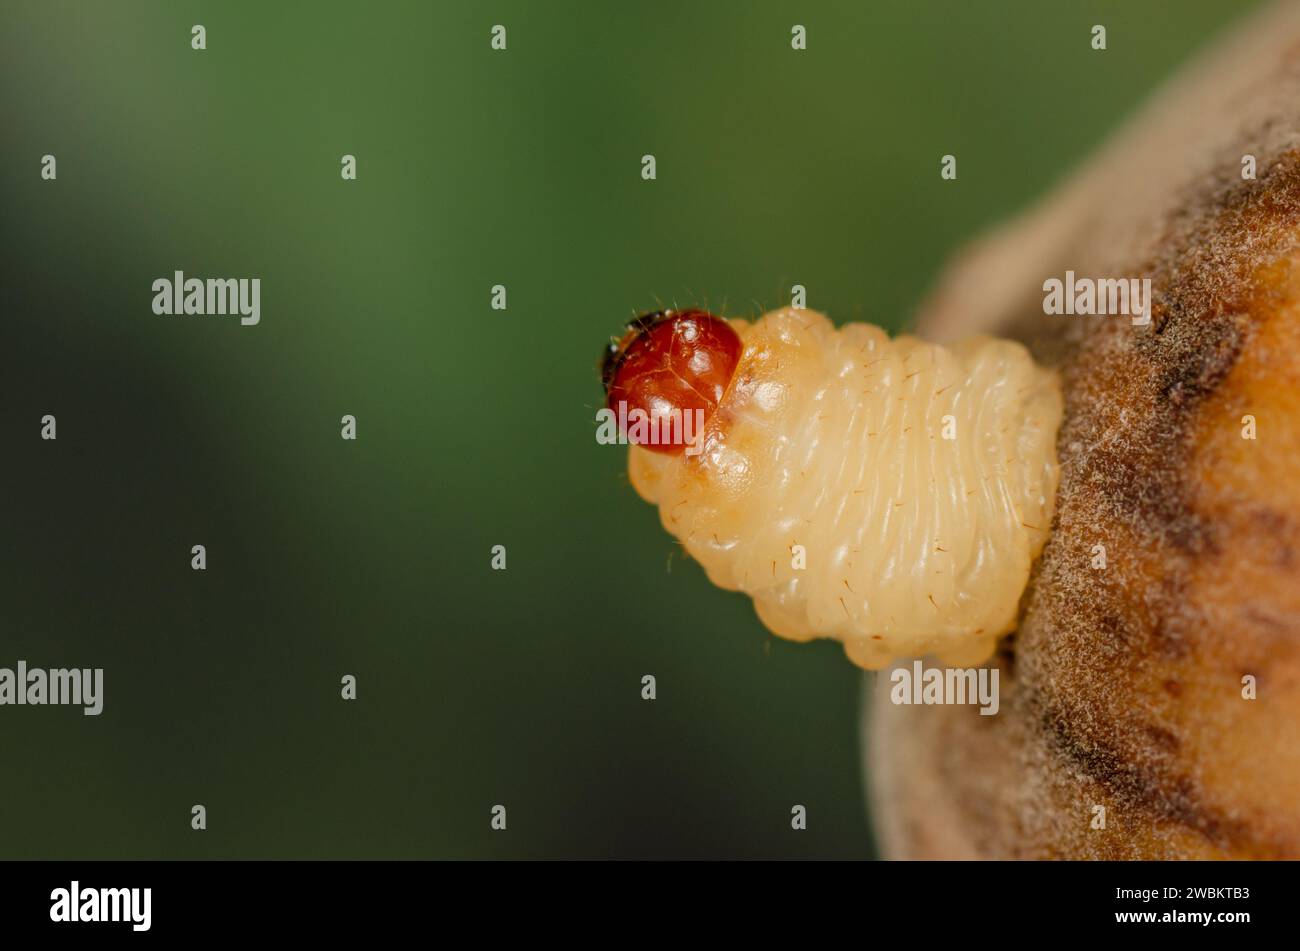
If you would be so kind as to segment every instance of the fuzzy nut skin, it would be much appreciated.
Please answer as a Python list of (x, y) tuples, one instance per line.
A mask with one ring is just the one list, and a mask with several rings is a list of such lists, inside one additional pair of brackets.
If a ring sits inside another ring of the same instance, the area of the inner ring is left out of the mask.
[[(885, 855), (895, 858), (1300, 859), (1300, 151), (1300, 8), (1283, 4), (1271, 9), (1186, 73), (1053, 200), (961, 258), (920, 320), (920, 332), (942, 337), (978, 330), (1013, 334), (1062, 370), (1066, 410), (1058, 441), (1061, 478), (1055, 524), (1021, 606), (1020, 626), (1000, 647), (1001, 710), (982, 718), (974, 708), (893, 706), (882, 673), (864, 733), (874, 821)], [(1066, 270), (1153, 278), (1154, 326), (1143, 329), (1113, 318), (1045, 318), (1037, 286)], [(1257, 155), (1258, 180), (1239, 176), (1244, 152)], [(962, 317), (958, 305), (967, 293), (986, 304)], [(1107, 568), (1094, 569), (1091, 554), (1100, 543), (1107, 551)], [(1257, 699), (1243, 699), (1243, 676), (1256, 678)], [(1256, 419), (1257, 439), (1241, 438), (1246, 414)], [(1106, 807), (1105, 828), (1094, 827), (1095, 806)]]

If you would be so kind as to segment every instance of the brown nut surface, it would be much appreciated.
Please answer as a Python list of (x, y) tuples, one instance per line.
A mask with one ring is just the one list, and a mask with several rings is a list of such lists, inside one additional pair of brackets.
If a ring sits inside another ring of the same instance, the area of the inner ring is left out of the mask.
[[(1020, 627), (1001, 645), (1001, 712), (989, 718), (963, 706), (893, 706), (882, 674), (865, 731), (874, 820), (885, 855), (896, 858), (1300, 858), (1300, 6), (1284, 3), (1270, 8), (1174, 81), (1094, 161), (1044, 205), (960, 257), (919, 319), (918, 332), (942, 341), (982, 331), (1014, 336), (1063, 372), (1067, 413), (1058, 439), (1061, 481), (1053, 530), (1022, 602)], [(1044, 316), (1042, 281), (1076, 273), (1153, 279), (1154, 321), (1140, 328), (1121, 318)], [(1242, 179), (1243, 155), (1256, 157), (1257, 180)], [(1105, 546), (1106, 568), (1095, 568), (1097, 546)]]

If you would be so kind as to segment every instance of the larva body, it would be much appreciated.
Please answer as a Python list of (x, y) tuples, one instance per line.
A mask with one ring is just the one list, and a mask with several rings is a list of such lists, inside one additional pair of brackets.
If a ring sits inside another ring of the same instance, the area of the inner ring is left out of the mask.
[(770, 312), (754, 323), (730, 321), (744, 346), (729, 384), (708, 420), (699, 453), (668, 454), (631, 446), (629, 478), (641, 496), (659, 506), (663, 523), (718, 586), (751, 595), (761, 620), (775, 633), (794, 640), (838, 638), (855, 664), (877, 670), (895, 658), (934, 654), (947, 663), (967, 665), (988, 658), (998, 637), (1012, 629), (1031, 565), (1047, 537), (1057, 479), (1055, 437), (1062, 411), (1059, 385), (1018, 343), (977, 337), (948, 349), (907, 336), (891, 339), (877, 327), (856, 322), (837, 329), (820, 313), (789, 309)]

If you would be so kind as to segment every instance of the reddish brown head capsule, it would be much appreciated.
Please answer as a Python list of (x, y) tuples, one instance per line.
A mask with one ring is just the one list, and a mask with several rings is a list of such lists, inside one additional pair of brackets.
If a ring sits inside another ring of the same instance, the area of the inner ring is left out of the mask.
[(702, 434), (703, 426), (721, 401), (743, 352), (740, 337), (726, 321), (701, 310), (666, 311), (647, 314), (631, 322), (623, 338), (609, 347), (601, 370), (609, 409), (615, 413), (628, 440), (658, 452), (679, 453)]

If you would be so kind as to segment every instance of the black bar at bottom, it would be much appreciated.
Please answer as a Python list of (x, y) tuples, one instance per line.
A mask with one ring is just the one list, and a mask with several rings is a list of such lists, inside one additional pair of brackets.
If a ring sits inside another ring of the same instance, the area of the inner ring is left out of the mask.
[(1185, 937), (1193, 931), (1231, 940), (1286, 926), (1294, 907), (1294, 863), (728, 863), (626, 863), (595, 870), (588, 863), (235, 861), (85, 862), (0, 862), (0, 915), (6, 938), (24, 934), (97, 940), (101, 937), (232, 937), (284, 933), (298, 938), (374, 937), (428, 928), (448, 936), (447, 927), (474, 926), (494, 935), (502, 925), (539, 929), (539, 937), (561, 921), (575, 934), (607, 924), (652, 933), (705, 916), (714, 926), (747, 930), (782, 922), (802, 930), (849, 916), (863, 928), (894, 926), (933, 938), (980, 935), (990, 928), (1032, 924), (1040, 933), (1072, 936), (1101, 934)]

